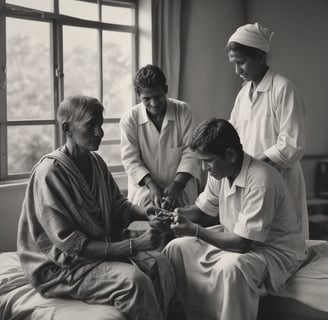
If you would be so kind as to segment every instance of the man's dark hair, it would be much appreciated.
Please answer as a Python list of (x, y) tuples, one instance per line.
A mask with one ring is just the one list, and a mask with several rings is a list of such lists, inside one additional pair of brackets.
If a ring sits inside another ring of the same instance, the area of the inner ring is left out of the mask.
[(231, 41), (233, 42), (231, 42), (228, 43), (225, 49), (226, 53), (227, 53), (230, 51), (238, 51), (240, 52), (247, 57), (251, 58), (255, 58), (259, 56), (265, 56), (266, 54), (263, 50), (256, 48), (240, 44), (240, 43)]
[(213, 154), (218, 156), (223, 157), (225, 153), (228, 148), (233, 148), (241, 156), (243, 151), (239, 136), (232, 124), (226, 120), (223, 119), (211, 118), (200, 123), (193, 134), (190, 145), (191, 150), (196, 151)]
[(146, 88), (159, 88), (163, 89), (164, 92), (167, 93), (167, 81), (165, 76), (163, 72), (158, 66), (149, 64), (139, 69), (135, 77), (134, 82), (134, 87), (135, 91), (139, 96), (140, 94), (141, 89)]

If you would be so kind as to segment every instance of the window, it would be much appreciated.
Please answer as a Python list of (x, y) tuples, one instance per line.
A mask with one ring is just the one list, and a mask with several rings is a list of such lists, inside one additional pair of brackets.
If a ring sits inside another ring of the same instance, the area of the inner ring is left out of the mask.
[(120, 155), (119, 120), (122, 114), (135, 103), (135, 96), (133, 92), (132, 80), (137, 64), (137, 27), (136, 20), (137, 0), (0, 0), (0, 49), (0, 77), (0, 180), (10, 180), (24, 178), (28, 176), (35, 163), (45, 154), (60, 146), (65, 141), (61, 131), (56, 122), (56, 110), (61, 100), (69, 95), (82, 94), (93, 96), (99, 99), (105, 107), (103, 128), (105, 133), (99, 152), (106, 161), (111, 171), (123, 171)]

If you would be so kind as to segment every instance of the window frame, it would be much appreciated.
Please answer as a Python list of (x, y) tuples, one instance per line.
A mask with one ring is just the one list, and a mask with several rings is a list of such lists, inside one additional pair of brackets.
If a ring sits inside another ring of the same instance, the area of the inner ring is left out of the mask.
[[(65, 142), (65, 138), (59, 125), (56, 120), (57, 107), (64, 96), (63, 51), (63, 26), (84, 27), (97, 30), (98, 34), (98, 57), (99, 61), (98, 78), (98, 84), (99, 96), (101, 103), (103, 100), (103, 71), (102, 48), (102, 37), (103, 31), (110, 31), (127, 32), (131, 34), (132, 44), (132, 73), (136, 72), (138, 65), (138, 39), (139, 35), (138, 26), (138, 0), (78, 0), (84, 2), (95, 3), (98, 7), (98, 21), (88, 20), (65, 15), (59, 13), (59, 0), (53, 0), (53, 12), (42, 11), (6, 3), (5, 0), (0, 0), (0, 47), (3, 48), (0, 52), (0, 107), (0, 149), (0, 182), (24, 179), (29, 178), (30, 172), (8, 174), (8, 127), (16, 125), (24, 126), (39, 125), (55, 125), (55, 130), (54, 145), (56, 149)], [(48, 22), (50, 27), (50, 66), (52, 105), (54, 113), (54, 119), (12, 120), (7, 120), (7, 101), (6, 78), (6, 17), (37, 21)], [(102, 5), (106, 5), (130, 8), (134, 11), (134, 25), (125, 25), (109, 23), (100, 21)], [(120, 139), (102, 139), (102, 145), (116, 145), (120, 143)], [(111, 172), (120, 172), (124, 171), (123, 165), (113, 165), (108, 167)], [(119, 122), (120, 118), (119, 116), (104, 119), (104, 124)], [(136, 101), (136, 96), (132, 92), (133, 105)]]

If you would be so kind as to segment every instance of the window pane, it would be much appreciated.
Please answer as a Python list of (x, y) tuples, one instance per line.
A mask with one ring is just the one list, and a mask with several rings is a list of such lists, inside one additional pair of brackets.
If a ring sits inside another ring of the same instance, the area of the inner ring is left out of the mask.
[(111, 166), (115, 166), (122, 165), (120, 151), (120, 145), (118, 144), (116, 145), (100, 145), (100, 147), (98, 151), (107, 164), (107, 165)]
[(134, 23), (134, 18), (133, 13), (134, 15), (134, 9), (130, 8), (126, 8), (111, 6), (103, 5), (102, 8), (102, 21), (105, 22), (117, 24), (128, 25), (133, 25)]
[(59, 8), (60, 14), (62, 14), (80, 18), (90, 20), (97, 20), (98, 22), (98, 8), (97, 3), (90, 3), (85, 1), (73, 0), (60, 0), (59, 4)]
[(40, 158), (54, 149), (54, 125), (36, 125), (34, 126), (12, 126), (8, 127), (8, 173), (13, 174), (29, 172)]
[(19, 5), (22, 6), (39, 10), (44, 11), (49, 11), (53, 12), (53, 1), (51, 0), (7, 0), (5, 1), (9, 4)]
[(105, 109), (105, 117), (121, 116), (126, 110), (132, 106), (132, 77), (133, 79), (132, 70), (132, 35), (128, 33), (108, 31), (103, 32), (103, 90), (104, 94), (103, 101)]
[(104, 123), (102, 126), (102, 127), (104, 131), (104, 135), (103, 140), (109, 140), (116, 139), (120, 139), (120, 131), (119, 124), (117, 123)]
[(64, 26), (63, 29), (63, 52), (64, 62), (63, 60), (64, 68), (64, 92), (66, 97), (71, 95), (82, 94), (91, 96), (99, 99), (99, 88), (98, 84), (99, 72), (97, 37), (98, 31), (93, 29)]
[(51, 87), (50, 58), (50, 27), (48, 23), (20, 19), (6, 18), (7, 38), (7, 106), (8, 104), (7, 116), (9, 120), (26, 119), (38, 119), (53, 118), (53, 111)]

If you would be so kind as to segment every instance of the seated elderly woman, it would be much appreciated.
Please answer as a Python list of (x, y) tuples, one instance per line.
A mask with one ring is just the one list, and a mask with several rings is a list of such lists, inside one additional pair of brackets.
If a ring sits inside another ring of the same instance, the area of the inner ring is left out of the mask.
[[(66, 144), (53, 152), (43, 157), (33, 169), (27, 189), (19, 223), (18, 238), (18, 249), (22, 266), (26, 277), (44, 297), (63, 297), (81, 300), (93, 304), (106, 304), (115, 306), (128, 319), (165, 319), (169, 302), (175, 291), (173, 270), (168, 260), (155, 250), (162, 242), (164, 234), (161, 228), (151, 227), (134, 238), (126, 238), (125, 230), (132, 220), (157, 220), (155, 207), (144, 208), (131, 204), (120, 191), (102, 158), (96, 152), (102, 139), (103, 107), (97, 99), (84, 96), (73, 96), (65, 99), (60, 105), (58, 111), (58, 118), (66, 138)], [(141, 254), (151, 257), (153, 264), (141, 258)]]

